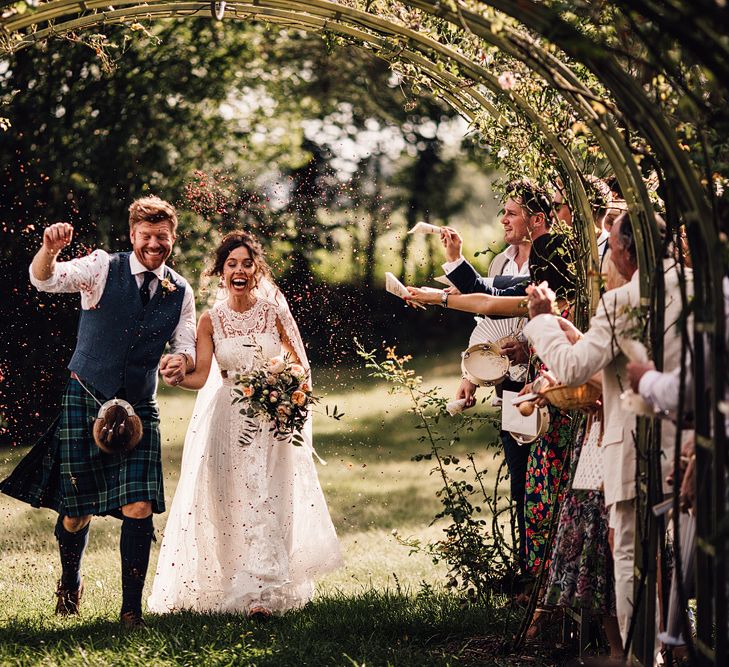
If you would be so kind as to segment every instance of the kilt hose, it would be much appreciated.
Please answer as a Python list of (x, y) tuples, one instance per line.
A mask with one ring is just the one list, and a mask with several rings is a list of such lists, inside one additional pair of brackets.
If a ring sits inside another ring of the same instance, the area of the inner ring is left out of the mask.
[[(133, 452), (122, 454), (105, 454), (95, 444), (92, 433), (92, 426), (100, 407), (75, 379), (70, 379), (65, 391), (59, 416), (8, 477), (0, 483), (0, 491), (32, 506), (50, 508), (62, 515), (73, 517), (110, 514), (121, 518), (120, 508), (127, 504), (140, 501), (150, 501), (154, 513), (165, 512), (158, 409), (154, 397), (140, 401), (133, 406), (143, 425), (143, 437)], [(98, 399), (103, 403), (106, 399), (97, 394)]]

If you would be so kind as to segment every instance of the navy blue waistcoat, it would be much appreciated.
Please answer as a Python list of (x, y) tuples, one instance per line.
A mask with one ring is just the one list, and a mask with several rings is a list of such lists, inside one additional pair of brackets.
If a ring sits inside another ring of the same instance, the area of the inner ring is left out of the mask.
[(103, 295), (95, 308), (81, 311), (76, 347), (68, 368), (107, 398), (115, 397), (122, 389), (131, 403), (154, 396), (156, 391), (159, 360), (179, 321), (186, 284), (185, 280), (169, 268), (165, 267), (165, 277), (176, 289), (165, 289), (161, 283), (145, 308), (142, 304), (137, 283), (130, 271), (129, 252), (110, 255), (109, 273)]

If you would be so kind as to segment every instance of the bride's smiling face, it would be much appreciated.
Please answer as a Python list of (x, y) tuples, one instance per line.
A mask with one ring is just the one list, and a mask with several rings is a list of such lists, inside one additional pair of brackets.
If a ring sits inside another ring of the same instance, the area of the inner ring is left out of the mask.
[(225, 286), (231, 294), (243, 295), (253, 289), (256, 285), (256, 279), (257, 267), (248, 248), (244, 246), (240, 246), (231, 251), (225, 261), (223, 268), (223, 281)]

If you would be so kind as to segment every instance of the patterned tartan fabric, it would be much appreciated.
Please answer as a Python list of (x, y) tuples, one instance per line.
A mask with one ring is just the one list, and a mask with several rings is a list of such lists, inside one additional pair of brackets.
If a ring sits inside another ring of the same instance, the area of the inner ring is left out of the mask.
[(151, 501), (155, 513), (165, 512), (161, 460), (161, 442), (159, 430), (159, 414), (154, 398), (139, 402), (134, 407), (143, 424), (143, 438), (130, 454), (105, 454), (94, 443), (91, 427), (100, 407), (73, 378), (69, 383), (63, 398), (61, 413), (52, 427), (37, 443), (0, 487), (3, 492), (36, 507), (48, 507), (68, 516), (96, 515), (111, 513), (126, 504), (139, 501)]

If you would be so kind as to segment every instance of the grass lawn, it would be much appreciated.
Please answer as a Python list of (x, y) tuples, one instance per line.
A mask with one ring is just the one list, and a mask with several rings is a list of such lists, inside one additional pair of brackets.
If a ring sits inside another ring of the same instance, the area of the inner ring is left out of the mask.
[[(342, 543), (347, 564), (318, 582), (315, 600), (305, 608), (258, 626), (237, 615), (178, 614), (169, 616), (147, 615), (149, 630), (130, 636), (120, 635), (117, 620), (121, 597), (118, 554), (119, 524), (114, 518), (94, 519), (83, 567), (86, 589), (80, 619), (58, 619), (53, 616), (54, 588), (59, 572), (53, 529), (55, 515), (0, 496), (0, 509), (4, 527), (0, 540), (0, 664), (125, 665), (390, 665), (517, 664), (506, 657), (484, 661), (484, 653), (472, 649), (487, 636), (504, 637), (504, 610), (467, 607), (443, 588), (445, 571), (424, 555), (412, 555), (393, 538), (392, 531), (425, 539), (439, 536), (440, 527), (428, 525), (440, 506), (434, 492), (440, 487), (437, 478), (429, 475), (430, 461), (411, 462), (411, 456), (428, 448), (419, 442), (406, 397), (389, 395), (387, 387), (366, 377), (364, 370), (326, 369), (314, 374), (315, 385), (327, 405), (336, 405), (346, 416), (339, 422), (318, 415), (315, 424), (315, 446), (328, 465), (319, 467), (320, 478)], [(162, 390), (160, 395), (166, 491), (169, 506), (178, 480), (184, 434), (195, 397), (191, 392)], [(453, 395), (460, 377), (456, 354), (449, 363), (422, 361), (416, 368), (430, 384), (439, 384), (446, 395)], [(454, 453), (479, 451), (479, 461), (495, 472), (500, 462), (483, 445), (496, 437), (490, 426), (467, 435), (454, 448)], [(0, 472), (4, 475), (25, 451), (3, 451)], [(147, 586), (151, 585), (159, 544), (154, 545)], [(166, 514), (154, 518), (157, 531), (164, 530)]]

